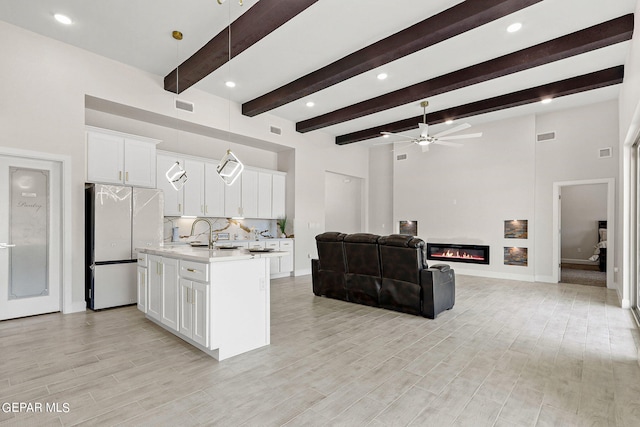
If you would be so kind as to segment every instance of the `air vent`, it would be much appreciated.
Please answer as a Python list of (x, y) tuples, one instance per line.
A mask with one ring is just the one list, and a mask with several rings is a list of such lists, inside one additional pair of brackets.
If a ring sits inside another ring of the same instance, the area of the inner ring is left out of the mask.
[(278, 127), (274, 126), (270, 126), (270, 133), (277, 135), (281, 135), (282, 133), (282, 129)]
[(402, 160), (406, 160), (407, 158), (407, 154), (400, 154), (395, 158), (399, 161)]
[(556, 134), (555, 136), (555, 132), (546, 132), (548, 133), (537, 134), (537, 142), (543, 142), (553, 140), (555, 140)]
[(607, 148), (603, 148), (599, 149), (599, 158), (611, 158), (612, 156), (612, 148), (610, 147), (605, 147)]
[(177, 99), (175, 101), (175, 108), (181, 110), (193, 113), (194, 111), (194, 104), (190, 102)]

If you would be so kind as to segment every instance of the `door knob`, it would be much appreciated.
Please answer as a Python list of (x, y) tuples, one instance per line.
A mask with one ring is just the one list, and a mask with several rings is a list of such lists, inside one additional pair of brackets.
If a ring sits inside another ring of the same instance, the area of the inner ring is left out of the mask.
[(16, 246), (15, 244), (1, 243), (0, 244), (0, 249), (4, 249), (11, 248)]

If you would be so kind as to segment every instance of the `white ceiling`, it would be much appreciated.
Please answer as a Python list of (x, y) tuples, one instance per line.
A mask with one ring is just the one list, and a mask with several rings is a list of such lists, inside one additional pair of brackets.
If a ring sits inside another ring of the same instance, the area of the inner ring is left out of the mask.
[[(244, 0), (244, 6), (239, 6), (237, 0), (229, 0), (222, 6), (213, 0), (1, 0), (0, 5), (0, 20), (82, 48), (163, 77), (227, 26), (229, 22), (250, 8), (258, 0)], [(406, 0), (399, 2), (384, 0), (321, 0), (198, 83), (193, 87), (242, 103), (253, 99), (376, 41), (388, 36), (460, 2), (456, 0)], [(306, 119), (471, 65), (531, 46), (633, 12), (637, 0), (545, 0), (518, 12), (271, 111), (275, 115), (295, 122)], [(625, 63), (630, 43), (624, 42), (592, 52), (430, 98), (429, 111), (436, 111)], [(569, 96), (546, 105), (536, 104), (488, 114), (464, 121), (476, 122), (581, 105), (617, 98), (620, 88), (612, 87)], [(416, 102), (322, 129), (333, 135), (339, 135), (419, 115), (423, 111)], [(74, 25), (64, 27), (53, 19), (53, 13), (64, 13), (73, 19)], [(522, 22), (522, 30), (513, 34), (506, 33), (505, 28), (513, 22)], [(176, 29), (184, 32), (184, 41), (177, 43), (170, 35)], [(228, 89), (223, 83), (230, 79), (238, 83), (234, 89)], [(378, 81), (376, 75), (384, 70), (389, 76), (387, 80)], [(315, 102), (313, 109), (304, 106), (309, 99)], [(189, 100), (189, 89), (179, 97)]]

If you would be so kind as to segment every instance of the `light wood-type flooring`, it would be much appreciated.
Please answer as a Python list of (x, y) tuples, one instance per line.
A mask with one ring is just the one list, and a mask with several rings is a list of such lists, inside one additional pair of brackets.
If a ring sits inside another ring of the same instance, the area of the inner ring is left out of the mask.
[(219, 363), (145, 319), (135, 307), (66, 315), (54, 314), (0, 322), (0, 401), (7, 410), (6, 403), (58, 403), (60, 412), (14, 413), (0, 409), (0, 425), (23, 425), (274, 426), (450, 426), (640, 426), (640, 368), (637, 362), (638, 331), (629, 311), (618, 307), (616, 292), (602, 288), (567, 284), (556, 285), (458, 276), (455, 307), (434, 320), (313, 296), (310, 276), (272, 280), (271, 345)]

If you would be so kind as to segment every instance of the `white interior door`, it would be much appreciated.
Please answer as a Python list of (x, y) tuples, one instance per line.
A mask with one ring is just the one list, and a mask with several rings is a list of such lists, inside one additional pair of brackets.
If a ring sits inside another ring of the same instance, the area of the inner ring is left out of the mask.
[(0, 320), (60, 311), (61, 265), (61, 228), (61, 175), (60, 164), (56, 162), (0, 156)]

